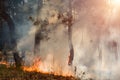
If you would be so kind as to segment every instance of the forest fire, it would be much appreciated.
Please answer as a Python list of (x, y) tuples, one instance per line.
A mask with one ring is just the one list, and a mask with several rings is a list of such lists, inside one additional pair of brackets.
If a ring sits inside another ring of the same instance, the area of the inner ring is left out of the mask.
[(28, 72), (36, 71), (37, 72), (48, 73), (48, 68), (47, 70), (40, 58), (38, 58), (34, 60), (33, 65), (29, 67), (25, 66), (22, 68), (26, 71), (30, 71)]
[[(93, 79), (98, 80), (111, 80), (109, 79), (119, 80), (120, 73), (118, 71), (120, 66), (119, 61), (120, 63), (120, 53), (119, 55), (120, 49), (120, 22), (119, 24), (120, 18), (120, 0), (65, 0), (67, 1), (61, 0), (5, 0), (0, 0), (0, 40), (0, 80), (30, 80), (28, 79), (35, 80), (65, 80), (60, 78), (61, 77), (67, 80), (71, 80), (70, 77), (76, 78), (80, 78), (80, 80), (89, 80)], [(33, 76), (33, 79), (30, 77)]]
[[(30, 66), (23, 66), (23, 70), (26, 71), (31, 72), (35, 71), (33, 72), (38, 72), (48, 74), (59, 75), (68, 77), (66, 76), (74, 76), (72, 71), (68, 70), (63, 70), (63, 68), (56, 64), (57, 65), (53, 64), (50, 63), (46, 61), (41, 62), (43, 61), (38, 57), (32, 62), (34, 63)], [(69, 69), (69, 68), (68, 67), (68, 69)]]
[(3, 61), (5, 62), (0, 62), (0, 64), (8, 66), (6, 65), (8, 65), (7, 62)]

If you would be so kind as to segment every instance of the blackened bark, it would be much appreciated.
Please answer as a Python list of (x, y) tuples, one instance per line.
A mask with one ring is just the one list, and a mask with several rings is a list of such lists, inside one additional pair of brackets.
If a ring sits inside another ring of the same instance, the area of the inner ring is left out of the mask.
[(13, 46), (17, 44), (16, 43), (15, 35), (16, 37), (15, 32), (15, 26), (13, 21), (9, 15), (4, 11), (0, 13), (0, 17), (2, 17), (7, 23), (9, 27), (11, 40), (11, 44), (13, 44)]
[[(39, 47), (41, 40), (41, 32), (40, 28), (36, 31), (35, 36), (34, 49), (34, 54), (35, 54), (39, 52), (40, 52), (40, 48)], [(43, 4), (43, 0), (38, 0), (38, 7), (37, 14), (37, 18), (36, 22), (39, 23), (35, 26), (37, 27), (41, 26), (40, 25), (39, 19), (38, 18), (40, 9), (41, 9)]]
[(41, 41), (41, 34), (40, 30), (37, 30), (35, 34), (35, 41), (34, 48), (34, 52), (35, 54), (39, 52), (40, 50), (39, 46)]
[(22, 60), (19, 56), (17, 51), (13, 52), (13, 54), (15, 62), (16, 68), (20, 68), (22, 65)]
[(48, 20), (43, 20), (45, 21), (41, 21), (40, 27), (38, 29), (35, 34), (35, 39), (34, 52), (35, 54), (40, 52), (40, 44), (41, 40), (46, 39), (44, 40), (48, 40), (48, 34), (49, 30), (48, 32), (47, 27), (48, 23), (49, 25)]
[(74, 50), (72, 40), (72, 26), (70, 24), (68, 27), (68, 40), (69, 44), (70, 52), (69, 58), (68, 65), (72, 65), (72, 64), (74, 57)]
[(13, 21), (9, 14), (7, 14), (7, 12), (5, 11), (7, 11), (5, 7), (5, 0), (0, 0), (0, 17), (6, 21), (8, 25), (10, 33), (11, 43), (11, 48), (13, 52), (13, 54), (16, 66), (16, 67), (20, 67), (21, 65), (21, 61), (22, 61), (19, 56), (18, 53), (19, 52), (15, 52), (13, 51), (17, 51), (15, 50), (17, 46), (16, 38), (15, 27), (15, 26)]
[(70, 52), (69, 58), (68, 65), (72, 65), (74, 57), (74, 50), (72, 40), (72, 19), (73, 21), (72, 12), (72, 3), (71, 5), (72, 0), (69, 0), (69, 7), (68, 20), (68, 40), (69, 44)]

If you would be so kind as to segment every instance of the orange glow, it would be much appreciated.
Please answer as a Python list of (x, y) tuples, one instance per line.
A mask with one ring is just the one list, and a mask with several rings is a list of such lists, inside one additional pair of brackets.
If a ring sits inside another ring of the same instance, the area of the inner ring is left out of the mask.
[(34, 60), (33, 65), (29, 67), (25, 66), (23, 66), (23, 70), (31, 72), (32, 71), (40, 72), (44, 73), (48, 73), (48, 71), (42, 62), (40, 58), (38, 58)]
[[(64, 76), (73, 76), (73, 73), (69, 70), (62, 70), (64, 69), (59, 66), (60, 65), (55, 66), (57, 65), (51, 65), (50, 63), (46, 62), (42, 62), (40, 58), (36, 58), (33, 63), (33, 65), (29, 67), (25, 66), (23, 66), (23, 70), (26, 71), (30, 72), (34, 71), (47, 74), (61, 75)], [(57, 69), (56, 70), (56, 68), (57, 68)]]
[(5, 65), (7, 66), (5, 67), (7, 67), (11, 66), (5, 61), (1, 61), (3, 62), (0, 62), (0, 64)]
[(7, 65), (8, 65), (8, 63), (4, 61), (5, 62), (0, 62), (0, 64)]

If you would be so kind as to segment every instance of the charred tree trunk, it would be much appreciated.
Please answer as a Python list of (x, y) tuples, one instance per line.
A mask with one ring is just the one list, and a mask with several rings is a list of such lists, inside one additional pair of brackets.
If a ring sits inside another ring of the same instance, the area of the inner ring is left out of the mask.
[(48, 40), (48, 30), (46, 29), (48, 24), (48, 20), (44, 20), (43, 22), (42, 20), (39, 26), (41, 26), (37, 28), (39, 29), (36, 31), (35, 37), (35, 41), (34, 52), (35, 54), (40, 52), (40, 44), (41, 40), (46, 39), (44, 40)]
[(38, 53), (40, 50), (39, 46), (41, 41), (41, 34), (40, 30), (37, 30), (35, 34), (35, 39), (34, 50), (34, 54)]
[(70, 53), (69, 58), (68, 65), (72, 65), (73, 60), (74, 56), (74, 50), (72, 42), (72, 26), (67, 26), (69, 27), (68, 30), (68, 39), (69, 43)]
[(68, 65), (72, 65), (74, 57), (74, 50), (72, 40), (72, 19), (73, 21), (72, 12), (72, 5), (71, 4), (72, 0), (69, 0), (69, 6), (68, 19), (68, 40), (69, 44), (70, 52), (69, 58)]
[(14, 52), (13, 50), (13, 54), (15, 62), (16, 68), (20, 68), (22, 65), (22, 60), (18, 54), (18, 52), (16, 51)]
[[(6, 21), (8, 25), (10, 33), (11, 43), (11, 48), (13, 52), (14, 59), (15, 61), (16, 67), (20, 67), (21, 65), (21, 61), (17, 51), (15, 50), (17, 46), (16, 38), (15, 27), (14, 23), (12, 19), (9, 14), (7, 14), (5, 6), (5, 0), (0, 0), (0, 16), (3, 20), (4, 18), (4, 21)], [(18, 64), (19, 64), (19, 65), (18, 66)]]
[[(40, 53), (40, 48), (39, 47), (41, 40), (41, 31), (42, 30), (38, 29), (35, 34), (35, 38), (34, 47), (34, 54), (38, 53), (39, 51)], [(41, 26), (40, 25), (40, 22), (38, 18), (40, 9), (42, 8), (43, 4), (43, 0), (38, 0), (38, 6), (37, 15), (37, 19), (35, 23), (37, 23), (36, 26), (37, 27)]]

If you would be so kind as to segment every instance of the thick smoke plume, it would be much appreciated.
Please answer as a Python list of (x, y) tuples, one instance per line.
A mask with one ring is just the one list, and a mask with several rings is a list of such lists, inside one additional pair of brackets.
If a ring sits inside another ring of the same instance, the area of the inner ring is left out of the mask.
[[(18, 50), (24, 50), (26, 51), (26, 55), (25, 62), (28, 63), (32, 64), (31, 61), (33, 61), (35, 57), (39, 55), (42, 60), (44, 64), (45, 65), (50, 66), (52, 67), (48, 69), (51, 71), (54, 67), (54, 71), (58, 71), (62, 74), (65, 72), (74, 74), (77, 77), (79, 77), (83, 79), (89, 78), (105, 80), (108, 79), (115, 80), (119, 80), (120, 73), (118, 71), (120, 66), (119, 61), (120, 63), (119, 54), (120, 51), (119, 46), (120, 44), (119, 39), (120, 41), (119, 34), (120, 34), (119, 29), (120, 24), (119, 23), (119, 11), (120, 9), (116, 8), (111, 8), (110, 4), (108, 4), (106, 0), (100, 0), (102, 1), (94, 0), (85, 0), (87, 1), (81, 0), (75, 0), (72, 2), (73, 8), (73, 13), (74, 19), (72, 27), (73, 29), (72, 34), (72, 38), (75, 54), (73, 63), (72, 67), (68, 66), (67, 64), (69, 53), (68, 37), (67, 32), (67, 27), (66, 25), (61, 23), (61, 19), (58, 19), (58, 15), (62, 13), (65, 15), (68, 8), (68, 1), (56, 0), (52, 0), (54, 1), (46, 1), (40, 10), (38, 15), (33, 15), (38, 17), (41, 21), (47, 20), (48, 22), (47, 28), (48, 32), (47, 37), (48, 35), (49, 40), (41, 40), (41, 43), (39, 47), (40, 48), (40, 52), (35, 55), (33, 54), (34, 44), (35, 32), (37, 31), (38, 27), (34, 26), (31, 26), (28, 30), (27, 28), (28, 34), (23, 37), (18, 43)], [(36, 2), (35, 4), (32, 5), (36, 5)]]

